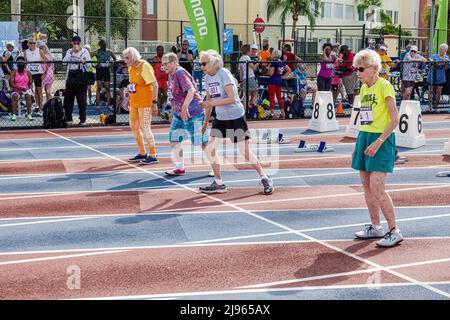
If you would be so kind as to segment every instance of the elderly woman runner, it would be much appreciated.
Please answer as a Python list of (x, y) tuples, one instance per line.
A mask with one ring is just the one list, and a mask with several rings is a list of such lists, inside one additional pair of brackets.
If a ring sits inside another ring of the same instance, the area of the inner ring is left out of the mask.
[[(393, 173), (395, 154), (395, 137), (394, 130), (398, 124), (398, 112), (396, 107), (395, 94), (393, 87), (387, 80), (380, 77), (378, 73), (381, 67), (381, 58), (376, 52), (369, 50), (362, 50), (355, 57), (353, 63), (359, 79), (363, 84), (360, 91), (361, 103), (360, 116), (361, 124), (352, 159), (352, 168), (360, 171), (360, 178), (363, 185), (365, 198), (371, 218), (371, 224), (366, 225), (363, 231), (358, 232), (354, 235), (360, 239), (367, 239), (382, 238), (376, 244), (382, 247), (391, 247), (403, 241), (403, 236), (397, 227), (392, 200), (385, 190), (385, 180), (388, 172)], [(387, 221), (389, 230), (386, 234), (380, 224), (380, 208)]]
[[(156, 155), (156, 147), (153, 134), (151, 128), (152, 115), (158, 115), (157, 98), (158, 87), (154, 74), (153, 69), (147, 61), (141, 59), (141, 56), (137, 49), (131, 47), (123, 50), (123, 57), (129, 69), (129, 84), (127, 88), (130, 94), (129, 103), (129, 120), (131, 129), (135, 137), (139, 152), (136, 156), (129, 159), (130, 162), (139, 162), (143, 164), (153, 164), (158, 162)], [(144, 138), (146, 139), (149, 151), (147, 155), (144, 143)]]
[(200, 191), (204, 193), (223, 193), (228, 190), (221, 178), (220, 165), (217, 156), (217, 144), (220, 138), (224, 138), (228, 136), (233, 143), (237, 143), (240, 151), (246, 161), (251, 163), (260, 176), (264, 194), (272, 194), (274, 189), (272, 181), (265, 173), (258, 159), (250, 150), (249, 140), (250, 136), (247, 124), (244, 117), (245, 113), (244, 107), (239, 98), (237, 90), (237, 82), (229, 71), (223, 67), (223, 61), (221, 56), (215, 50), (210, 50), (201, 53), (200, 62), (203, 70), (206, 75), (206, 100), (199, 105), (205, 108), (205, 123), (202, 129), (204, 133), (211, 114), (212, 107), (215, 107), (216, 113), (216, 117), (213, 122), (209, 140), (206, 150), (211, 156), (211, 165), (214, 172), (214, 180), (210, 186), (200, 187)]

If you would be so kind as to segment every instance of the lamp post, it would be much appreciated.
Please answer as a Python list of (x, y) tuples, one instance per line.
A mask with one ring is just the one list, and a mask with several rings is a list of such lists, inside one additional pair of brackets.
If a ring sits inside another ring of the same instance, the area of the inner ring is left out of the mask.
[(435, 0), (432, 0), (431, 9), (430, 26), (429, 43), (429, 51), (428, 49), (429, 59), (432, 55), (433, 48), (434, 42), (434, 29), (435, 11)]

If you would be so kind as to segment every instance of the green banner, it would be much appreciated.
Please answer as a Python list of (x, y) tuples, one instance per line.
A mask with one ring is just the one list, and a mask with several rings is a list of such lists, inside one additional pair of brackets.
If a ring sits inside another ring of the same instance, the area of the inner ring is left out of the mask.
[(440, 50), (439, 49), (440, 44), (447, 43), (447, 32), (448, 10), (448, 0), (440, 0), (439, 3), (439, 8), (437, 16), (436, 25), (434, 36), (434, 45), (433, 52), (436, 53)]
[(218, 28), (215, 9), (213, 0), (184, 0), (184, 4), (192, 26), (198, 47), (198, 52), (204, 51), (209, 49), (213, 49), (220, 53), (220, 44)]

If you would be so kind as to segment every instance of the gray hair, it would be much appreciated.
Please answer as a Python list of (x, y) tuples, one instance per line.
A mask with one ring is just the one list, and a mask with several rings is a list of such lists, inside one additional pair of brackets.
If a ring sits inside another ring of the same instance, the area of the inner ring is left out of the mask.
[(125, 49), (122, 54), (124, 55), (122, 56), (128, 55), (130, 60), (130, 61), (135, 62), (140, 61), (142, 57), (141, 56), (141, 55), (137, 49), (133, 47), (129, 47)]
[(280, 58), (281, 56), (281, 51), (278, 49), (274, 49), (272, 53), (272, 56), (276, 58)]
[(43, 44), (39, 47), (43, 52), (45, 54), (49, 54), (51, 55), (49, 48), (48, 49), (47, 45)]
[(358, 52), (355, 56), (353, 62), (353, 66), (361, 65), (362, 64), (366, 66), (366, 67), (373, 66), (377, 67), (379, 70), (381, 67), (381, 59), (379, 55), (374, 51), (365, 49)]
[(178, 64), (179, 60), (177, 55), (175, 53), (169, 52), (171, 53), (164, 54), (162, 58), (162, 59), (167, 60), (168, 60), (169, 63), (174, 62), (177, 64)]
[(224, 66), (222, 57), (217, 51), (210, 49), (206, 51), (203, 51), (200, 53), (200, 57), (203, 57), (204, 55), (209, 57), (209, 61), (218, 69), (220, 69)]
[(13, 42), (7, 42), (6, 45), (7, 48), (12, 47), (14, 48), (15, 46)]
[(449, 47), (446, 43), (442, 43), (439, 47), (439, 49), (444, 48), (445, 48), (445, 49), (447, 52)]

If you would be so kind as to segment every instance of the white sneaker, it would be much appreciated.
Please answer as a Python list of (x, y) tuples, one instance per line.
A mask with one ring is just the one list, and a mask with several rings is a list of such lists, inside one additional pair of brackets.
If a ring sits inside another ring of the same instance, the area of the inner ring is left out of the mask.
[(377, 242), (377, 246), (384, 247), (392, 247), (398, 244), (403, 241), (403, 237), (402, 234), (399, 229), (395, 228), (392, 229), (392, 230), (387, 233), (386, 234), (383, 239)]
[(377, 228), (372, 224), (366, 224), (364, 230), (355, 233), (355, 237), (361, 239), (367, 239), (382, 238), (386, 235), (385, 234), (382, 227)]

